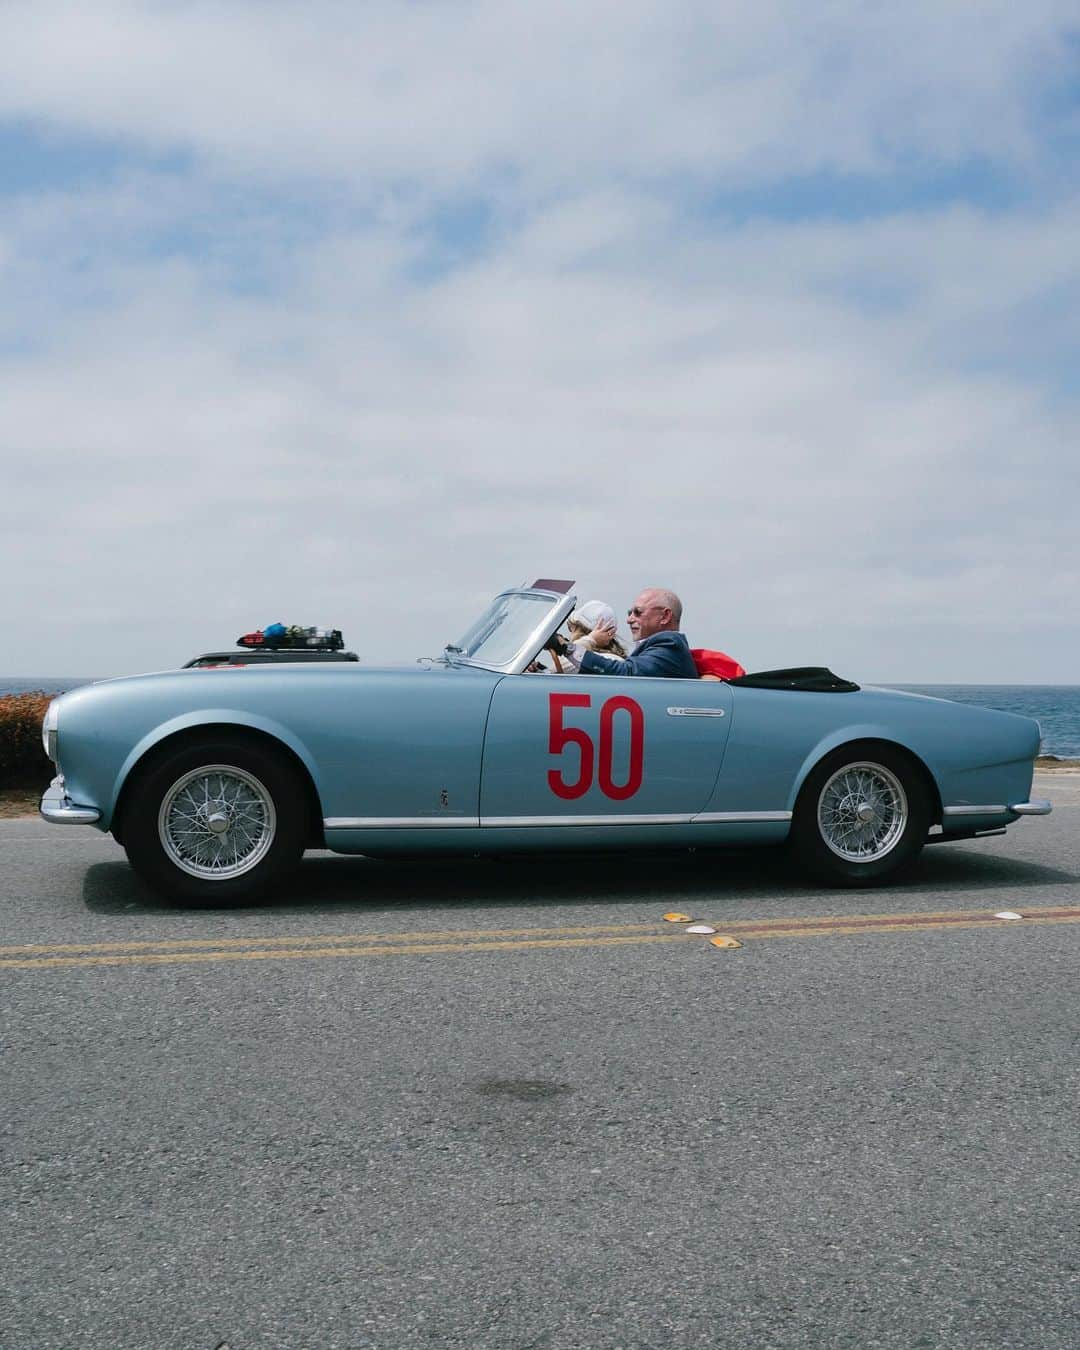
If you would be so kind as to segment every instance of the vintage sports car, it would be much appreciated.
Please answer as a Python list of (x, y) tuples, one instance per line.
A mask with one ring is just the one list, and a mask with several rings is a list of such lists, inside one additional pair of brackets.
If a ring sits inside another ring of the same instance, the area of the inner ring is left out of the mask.
[(788, 843), (807, 870), (833, 885), (860, 886), (881, 882), (913, 862), (925, 843), (997, 834), (1021, 816), (1049, 813), (1050, 803), (1028, 800), (1041, 729), (1029, 718), (882, 689), (861, 688), (820, 669), (746, 675), (731, 682), (529, 672), (576, 604), (570, 583), (544, 582), (504, 591), (455, 645), (410, 667), (378, 669), (348, 662), (196, 668), (116, 679), (78, 688), (52, 701), (42, 735), (59, 773), (40, 804), (47, 821), (85, 823), (115, 834), (135, 868), (157, 891), (176, 898), (230, 901), (256, 894), (311, 847), (374, 856), (550, 850), (689, 849)]

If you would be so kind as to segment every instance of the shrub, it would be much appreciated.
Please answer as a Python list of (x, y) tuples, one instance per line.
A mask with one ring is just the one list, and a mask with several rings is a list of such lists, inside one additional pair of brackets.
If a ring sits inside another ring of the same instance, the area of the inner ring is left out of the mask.
[(0, 696), (0, 788), (25, 787), (44, 787), (55, 774), (55, 768), (44, 753), (41, 741), (41, 724), (51, 697), (43, 693), (34, 692), (12, 695)]

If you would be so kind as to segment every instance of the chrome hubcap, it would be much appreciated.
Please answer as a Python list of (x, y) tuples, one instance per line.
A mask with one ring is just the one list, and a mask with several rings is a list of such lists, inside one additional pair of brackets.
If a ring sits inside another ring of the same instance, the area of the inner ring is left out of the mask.
[(882, 858), (899, 843), (908, 819), (908, 802), (902, 783), (890, 770), (879, 764), (864, 762), (846, 765), (831, 776), (822, 789), (818, 802), (817, 819), (822, 839), (832, 852), (846, 861), (865, 863)]
[(271, 847), (276, 831), (276, 814), (272, 798), (259, 779), (235, 766), (211, 765), (199, 767), (182, 776), (165, 794), (158, 816), (159, 839), (166, 854), (175, 865), (190, 875), (201, 878), (225, 879), (242, 875), (256, 866)]

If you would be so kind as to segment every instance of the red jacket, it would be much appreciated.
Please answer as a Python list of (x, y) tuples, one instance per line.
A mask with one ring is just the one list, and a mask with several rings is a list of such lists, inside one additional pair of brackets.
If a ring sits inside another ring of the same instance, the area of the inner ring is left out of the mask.
[(731, 657), (722, 652), (708, 649), (691, 649), (691, 654), (699, 676), (712, 675), (724, 680), (729, 680), (745, 675), (745, 669)]

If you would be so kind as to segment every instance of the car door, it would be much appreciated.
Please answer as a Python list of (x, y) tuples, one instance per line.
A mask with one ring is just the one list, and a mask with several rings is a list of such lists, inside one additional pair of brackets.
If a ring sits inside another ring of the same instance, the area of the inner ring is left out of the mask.
[(489, 713), (482, 762), (481, 793), (481, 828), (513, 825), (656, 824), (685, 822), (705, 807), (717, 779), (730, 725), (732, 691), (721, 682), (638, 677), (524, 674), (505, 676), (494, 691)]

